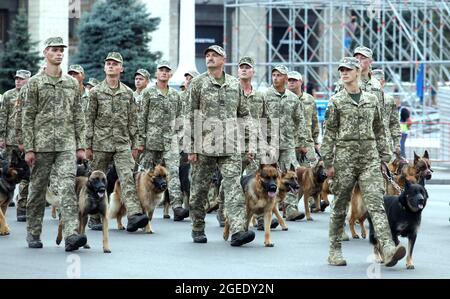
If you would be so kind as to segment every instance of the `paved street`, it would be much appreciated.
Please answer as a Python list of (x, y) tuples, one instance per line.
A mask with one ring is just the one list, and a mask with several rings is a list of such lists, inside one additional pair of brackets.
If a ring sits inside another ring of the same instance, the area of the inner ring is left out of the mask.
[[(12, 230), (12, 235), (0, 238), (0, 278), (64, 278), (75, 276), (86, 278), (205, 278), (213, 279), (234, 278), (368, 278), (367, 271), (371, 272), (370, 277), (395, 278), (450, 278), (450, 226), (449, 219), (450, 213), (449, 200), (450, 186), (438, 185), (428, 185), (430, 198), (423, 214), (423, 220), (416, 245), (414, 257), (416, 270), (406, 270), (404, 259), (396, 267), (387, 269), (371, 263), (369, 257), (372, 251), (367, 240), (353, 240), (344, 243), (344, 254), (348, 263), (348, 267), (331, 267), (326, 264), (329, 210), (322, 214), (314, 215), (315, 221), (307, 223), (303, 220), (296, 223), (289, 222), (289, 231), (284, 232), (279, 229), (272, 231), (272, 240), (276, 246), (272, 248), (264, 248), (263, 243), (263, 232), (257, 231), (255, 241), (240, 248), (234, 248), (222, 240), (222, 233), (213, 214), (206, 216), (208, 244), (194, 244), (190, 239), (190, 221), (178, 222), (162, 219), (162, 209), (157, 209), (153, 224), (154, 234), (148, 235), (141, 232), (132, 234), (117, 230), (115, 220), (110, 223), (110, 242), (112, 254), (103, 254), (101, 244), (102, 232), (87, 230), (87, 236), (92, 249), (77, 251), (75, 255), (65, 252), (64, 247), (55, 245), (57, 221), (50, 218), (50, 209), (47, 208), (42, 239), (45, 247), (39, 250), (27, 249), (25, 239), (25, 224), (15, 222), (15, 208), (10, 208), (7, 214), (8, 222)], [(80, 268), (73, 268), (79, 259)], [(407, 240), (402, 238), (402, 244), (407, 245)]]

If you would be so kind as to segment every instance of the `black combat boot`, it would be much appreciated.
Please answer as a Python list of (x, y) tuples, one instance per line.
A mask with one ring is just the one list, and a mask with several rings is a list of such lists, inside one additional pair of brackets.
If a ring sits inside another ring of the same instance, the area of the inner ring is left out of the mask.
[(141, 228), (145, 227), (148, 224), (149, 220), (148, 216), (144, 214), (138, 213), (140, 214), (131, 215), (133, 216), (128, 217), (127, 231), (130, 232), (134, 232)]
[(26, 209), (22, 209), (18, 207), (16, 211), (17, 213), (17, 221), (20, 222), (26, 222)]
[(244, 244), (248, 243), (254, 240), (255, 236), (255, 233), (252, 231), (245, 231), (247, 232), (241, 231), (243, 232), (239, 232), (232, 235), (231, 240), (231, 246), (240, 246)]
[[(264, 230), (264, 219), (262, 218), (258, 218), (257, 221), (257, 230), (262, 231)], [(270, 228), (272, 229), (276, 229), (274, 228), (278, 227), (279, 223), (277, 219), (273, 218), (271, 222)]]
[(207, 243), (207, 238), (204, 232), (205, 231), (192, 231), (192, 236), (194, 244), (195, 243)]
[(80, 246), (81, 247), (87, 244), (87, 239), (85, 235), (83, 234), (74, 234), (66, 238), (65, 239), (65, 251), (69, 252), (71, 251), (78, 250)]
[(189, 210), (181, 207), (178, 207), (173, 209), (174, 217), (174, 221), (182, 221), (186, 218), (189, 217)]
[(29, 249), (30, 248), (38, 249), (39, 248), (43, 248), (43, 244), (40, 239), (40, 236), (35, 236), (28, 234), (27, 239)]
[(102, 223), (100, 218), (89, 216), (88, 227), (93, 230), (98, 231), (102, 231), (103, 227)]

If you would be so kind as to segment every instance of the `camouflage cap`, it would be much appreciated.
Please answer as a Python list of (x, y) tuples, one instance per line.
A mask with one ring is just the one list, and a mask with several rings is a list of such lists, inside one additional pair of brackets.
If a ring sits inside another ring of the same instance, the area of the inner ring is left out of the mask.
[(171, 67), (169, 62), (167, 61), (163, 61), (165, 60), (161, 61), (157, 64), (157, 69), (164, 68), (164, 67), (170, 69), (168, 70), (172, 70), (172, 67)]
[(288, 73), (288, 79), (293, 79), (301, 81), (303, 81), (302, 75), (298, 72), (296, 71), (292, 71)]
[(224, 49), (221, 47), (217, 45), (211, 45), (213, 46), (209, 46), (204, 52), (204, 54), (205, 56), (208, 52), (213, 51), (220, 55), (221, 56), (225, 58), (226, 58), (226, 54)]
[(73, 72), (79, 73), (83, 73), (84, 75), (84, 68), (80, 65), (70, 65), (69, 68), (68, 73)]
[(135, 75), (133, 76), (140, 75), (147, 79), (148, 81), (150, 78), (150, 73), (145, 69), (138, 69), (135, 73)]
[(350, 69), (358, 69), (360, 68), (360, 64), (359, 60), (353, 57), (344, 57), (339, 63), (338, 70), (343, 67)]
[(255, 62), (253, 58), (248, 56), (246, 56), (242, 57), (239, 61), (239, 66), (243, 65), (244, 64), (245, 64), (251, 67), (252, 68), (254, 68), (255, 64)]
[(272, 68), (272, 72), (271, 73), (273, 73), (275, 71), (277, 71), (284, 75), (287, 75), (289, 72), (288, 68), (286, 66), (282, 65), (277, 65)]
[(86, 85), (92, 85), (90, 86), (94, 87), (100, 83), (96, 78), (89, 78), (89, 80)]
[(121, 54), (117, 52), (109, 52), (107, 56), (104, 61), (113, 60), (115, 61), (123, 64), (123, 58)]
[(18, 78), (27, 79), (31, 77), (31, 72), (27, 70), (17, 70), (14, 78)]
[(372, 58), (373, 56), (373, 52), (372, 50), (368, 48), (363, 46), (358, 46), (354, 51), (353, 56), (357, 55), (355, 54), (360, 54), (368, 58)]
[(194, 78), (195, 77), (199, 75), (199, 74), (200, 73), (195, 70), (191, 70), (187, 71), (184, 75), (185, 78), (188, 74), (189, 75)]
[(371, 71), (371, 75), (377, 79), (380, 80), (385, 78), (385, 74), (383, 69), (376, 69)]
[(68, 46), (64, 43), (62, 38), (60, 37), (50, 37), (44, 42), (45, 48), (50, 47), (66, 47)]

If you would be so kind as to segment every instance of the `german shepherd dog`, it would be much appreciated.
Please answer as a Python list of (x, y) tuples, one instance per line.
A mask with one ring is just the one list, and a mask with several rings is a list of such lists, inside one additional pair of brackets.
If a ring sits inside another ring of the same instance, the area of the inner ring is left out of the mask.
[(317, 212), (321, 211), (321, 207), (320, 200), (321, 202), (320, 193), (322, 190), (322, 186), (327, 177), (324, 167), (323, 160), (319, 160), (314, 167), (300, 167), (296, 170), (299, 184), (300, 188), (299, 193), (299, 197), (304, 197), (304, 203), (306, 218), (309, 222), (313, 220), (310, 213), (309, 202), (309, 197), (312, 196), (315, 202), (315, 211)]
[[(274, 245), (270, 239), (270, 227), (273, 211), (276, 205), (276, 200), (280, 176), (280, 175), (275, 165), (267, 165), (261, 164), (259, 170), (254, 174), (244, 176), (241, 180), (241, 185), (243, 189), (245, 198), (247, 223), (245, 228), (248, 229), (250, 221), (255, 214), (257, 216), (264, 215), (264, 229), (265, 233), (264, 238), (264, 245), (267, 247), (273, 247)], [(224, 241), (228, 240), (230, 224), (229, 223), (228, 217), (226, 217), (225, 226), (223, 234)]]
[(219, 196), (223, 196), (223, 192), (221, 186), (222, 179), (223, 179), (220, 171), (218, 167), (217, 167), (211, 179), (208, 192), (208, 197), (205, 205), (205, 209), (206, 213), (210, 213), (218, 209), (219, 207)]
[(291, 170), (283, 172), (281, 175), (279, 188), (278, 189), (278, 193), (276, 205), (275, 210), (274, 208), (274, 213), (282, 228), (282, 230), (286, 231), (289, 229), (280, 214), (279, 211), (278, 205), (283, 205), (283, 214), (285, 214), (284, 200), (289, 192), (297, 196), (299, 191), (300, 187), (298, 183), (298, 177), (293, 167)]
[(7, 208), (13, 197), (16, 184), (17, 184), (23, 179), (29, 179), (30, 171), (24, 160), (19, 157), (18, 154), (13, 152), (11, 159), (11, 163), (10, 161), (1, 159), (0, 164), (1, 168), (0, 169), (0, 236), (8, 235), (10, 234), (10, 230), (6, 220), (6, 212)]
[(356, 183), (352, 191), (351, 198), (350, 206), (349, 210), (347, 214), (347, 218), (352, 236), (355, 239), (359, 239), (359, 235), (355, 232), (355, 225), (357, 221), (360, 224), (361, 236), (364, 240), (367, 236), (367, 233), (364, 224), (364, 222), (368, 216), (368, 211), (363, 199), (361, 190), (358, 183)]
[[(78, 232), (81, 234), (85, 234), (85, 229), (89, 215), (97, 214), (101, 215), (103, 238), (103, 249), (104, 253), (111, 253), (109, 242), (108, 219), (107, 220), (108, 204), (108, 198), (106, 192), (107, 183), (106, 176), (102, 171), (94, 171), (88, 177), (82, 176), (76, 177), (75, 185), (75, 189), (77, 196), (79, 208), (79, 227)], [(63, 224), (60, 218), (58, 229), (58, 234), (56, 242), (59, 246), (62, 240), (62, 226)], [(89, 249), (90, 247), (87, 243), (84, 248)]]
[[(422, 185), (413, 183), (406, 181), (404, 191), (398, 196), (384, 196), (384, 205), (389, 223), (394, 243), (398, 245), (400, 242), (397, 236), (408, 237), (408, 247), (406, 263), (407, 269), (414, 269), (412, 257), (413, 250), (417, 236), (418, 230), (420, 226), (422, 212), (425, 208), (428, 197), (427, 191)], [(374, 252), (377, 257), (379, 262), (383, 262), (383, 257), (373, 229), (373, 223), (369, 217), (370, 233), (369, 240), (374, 246)]]
[[(137, 196), (144, 213), (149, 217), (149, 221), (147, 225), (144, 229), (145, 233), (153, 233), (151, 226), (151, 222), (155, 208), (164, 200), (164, 195), (168, 187), (169, 175), (167, 169), (159, 164), (153, 167), (153, 170), (147, 170), (138, 172), (135, 177)], [(124, 230), (121, 220), (126, 214), (126, 209), (122, 199), (120, 182), (116, 180), (114, 191), (111, 195), (109, 217), (110, 219), (117, 218), (118, 230)]]

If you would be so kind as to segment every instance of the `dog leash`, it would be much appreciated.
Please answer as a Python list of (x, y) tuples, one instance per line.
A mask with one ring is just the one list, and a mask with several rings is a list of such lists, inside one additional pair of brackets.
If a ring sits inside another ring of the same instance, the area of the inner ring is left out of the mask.
[(386, 170), (387, 168), (387, 166), (385, 162), (382, 162), (382, 171), (381, 171), (384, 176), (391, 185), (400, 193), (402, 193), (404, 191), (394, 180), (392, 176), (388, 174)]

